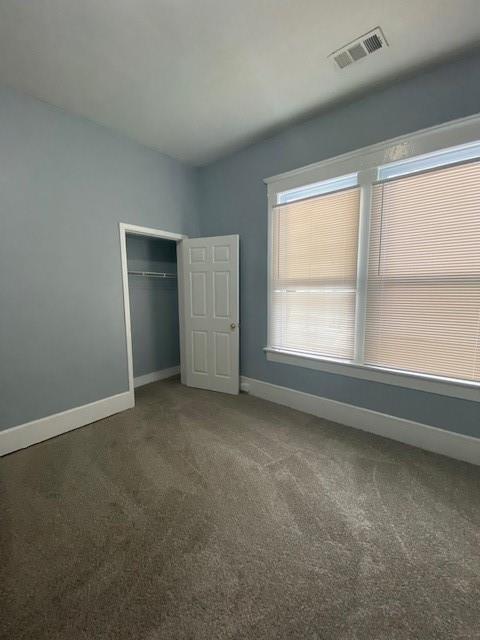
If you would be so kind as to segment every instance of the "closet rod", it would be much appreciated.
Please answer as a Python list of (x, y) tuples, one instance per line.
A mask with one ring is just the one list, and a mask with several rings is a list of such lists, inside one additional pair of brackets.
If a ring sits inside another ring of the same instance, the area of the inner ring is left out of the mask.
[(128, 271), (128, 274), (131, 275), (160, 278), (173, 279), (177, 278), (177, 273), (161, 272), (139, 271)]

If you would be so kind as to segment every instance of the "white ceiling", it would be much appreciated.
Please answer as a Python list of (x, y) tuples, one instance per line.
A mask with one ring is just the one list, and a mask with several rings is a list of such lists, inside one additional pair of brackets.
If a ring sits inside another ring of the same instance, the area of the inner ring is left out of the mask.
[[(0, 81), (50, 103), (127, 133), (133, 138), (174, 157), (195, 164), (204, 164), (281, 124), (343, 97), (480, 41), (480, 0), (0, 0)], [(340, 71), (327, 58), (328, 54), (378, 25), (382, 27), (391, 47)]]

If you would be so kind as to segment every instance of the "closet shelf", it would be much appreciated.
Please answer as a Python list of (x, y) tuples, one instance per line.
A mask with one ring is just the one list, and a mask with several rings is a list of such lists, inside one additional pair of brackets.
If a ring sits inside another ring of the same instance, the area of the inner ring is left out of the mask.
[(131, 275), (149, 277), (159, 278), (166, 279), (177, 279), (177, 273), (162, 272), (142, 271), (128, 271), (128, 274)]

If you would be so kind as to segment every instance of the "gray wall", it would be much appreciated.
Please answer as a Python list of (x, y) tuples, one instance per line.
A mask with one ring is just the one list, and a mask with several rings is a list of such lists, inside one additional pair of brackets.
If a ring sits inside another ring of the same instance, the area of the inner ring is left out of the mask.
[(193, 235), (198, 232), (194, 172), (178, 163), (106, 129), (6, 89), (0, 89), (0, 428), (6, 428), (126, 391), (128, 387), (118, 222), (122, 221)]
[(266, 343), (267, 319), (267, 205), (264, 178), (393, 137), (480, 111), (480, 52), (472, 56), (437, 68), (370, 94), (366, 97), (287, 129), (265, 141), (257, 143), (200, 171), (199, 181), (202, 231), (205, 235), (240, 233), (241, 279), (241, 370), (243, 375), (470, 435), (480, 436), (480, 413), (479, 404), (341, 376), (318, 372), (304, 368), (268, 362), (262, 350)]
[[(161, 279), (143, 276), (129, 275), (129, 283), (134, 377), (175, 366), (180, 365), (179, 338), (178, 297), (177, 281), (172, 279)], [(140, 236), (128, 236), (127, 237), (127, 261), (129, 270), (177, 273), (176, 242)]]

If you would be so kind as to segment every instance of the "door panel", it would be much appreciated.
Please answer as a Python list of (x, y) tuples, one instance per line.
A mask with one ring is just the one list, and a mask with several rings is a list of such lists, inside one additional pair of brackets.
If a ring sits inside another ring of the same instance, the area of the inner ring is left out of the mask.
[(182, 241), (182, 256), (184, 299), (184, 332), (185, 354), (184, 379), (186, 385), (237, 394), (239, 390), (239, 244), (239, 237), (234, 235), (217, 237), (189, 239)]
[(205, 331), (192, 331), (192, 338), (193, 370), (194, 372), (202, 375), (208, 374), (208, 333)]
[(215, 375), (224, 377), (228, 377), (232, 375), (232, 372), (230, 362), (230, 333), (214, 331), (214, 353)]
[(225, 262), (229, 262), (230, 258), (230, 249), (228, 245), (220, 245), (213, 248), (213, 263)]
[(199, 318), (205, 318), (207, 314), (207, 306), (206, 302), (207, 288), (207, 272), (191, 272), (190, 275), (191, 310), (192, 316)]
[(199, 263), (204, 264), (206, 261), (206, 247), (192, 247), (189, 254), (190, 256), (190, 264), (194, 264)]
[(213, 290), (214, 306), (213, 311), (215, 319), (226, 319), (230, 318), (230, 306), (229, 302), (230, 292), (230, 273), (225, 271), (217, 271), (212, 274), (214, 279), (213, 286)]

